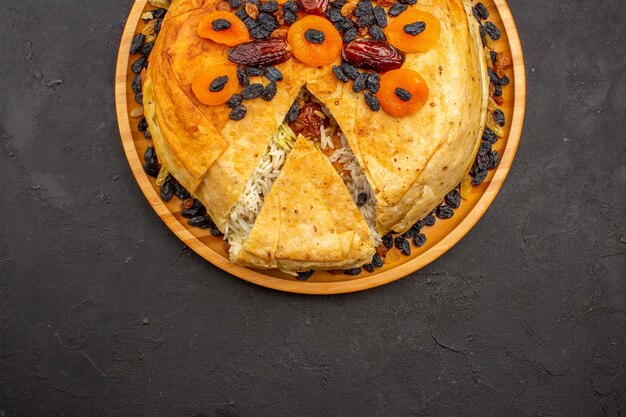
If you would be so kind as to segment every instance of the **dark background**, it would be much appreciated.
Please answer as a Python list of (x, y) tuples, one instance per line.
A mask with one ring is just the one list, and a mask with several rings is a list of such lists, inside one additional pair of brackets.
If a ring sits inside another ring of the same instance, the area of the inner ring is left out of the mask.
[(478, 225), (445, 256), (410, 277), (384, 287), (353, 295), (321, 297), (290, 295), (260, 288), (225, 274), (186, 249), (153, 212), (134, 181), (121, 148), (114, 111), (113, 78), (117, 47), (131, 0), (2, 1), (0, 23), (0, 416), (235, 416), (240, 417), (331, 416), (626, 416), (625, 276), (626, 272), (626, 57), (626, 7), (618, 0), (586, 1), (509, 0), (523, 40), (528, 74), (528, 102), (525, 130), (513, 168), (498, 198)]

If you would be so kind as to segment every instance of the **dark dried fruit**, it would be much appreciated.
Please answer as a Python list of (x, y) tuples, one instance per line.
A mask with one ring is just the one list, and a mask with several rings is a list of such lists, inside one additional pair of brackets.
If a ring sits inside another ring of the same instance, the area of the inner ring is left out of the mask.
[(423, 218), (424, 225), (429, 226), (433, 226), (436, 222), (435, 216), (432, 214), (430, 214)]
[(425, 31), (426, 27), (426, 23), (422, 21), (418, 21), (413, 23), (405, 25), (403, 28), (404, 32), (412, 36), (416, 36), (420, 34)]
[(499, 85), (501, 82), (500, 78), (495, 74), (491, 68), (487, 68), (489, 78), (491, 83), (492, 83), (495, 85)]
[(365, 93), (364, 96), (365, 101), (368, 106), (372, 111), (376, 112), (380, 110), (381, 109), (379, 99), (378, 101), (377, 97), (370, 93)]
[(240, 105), (234, 108), (233, 108), (229, 115), (230, 120), (238, 121), (243, 119), (247, 113), (247, 109), (244, 105)]
[(414, 96), (408, 91), (400, 87), (396, 87), (394, 91), (395, 95), (401, 100), (406, 102), (407, 101), (412, 100), (410, 99)]
[(385, 41), (386, 37), (383, 31), (380, 27), (376, 25), (371, 25), (368, 31), (368, 32), (372, 37), (374, 39), (380, 41)]
[(278, 22), (275, 17), (270, 13), (263, 12), (261, 13), (260, 13), (257, 20), (261, 27), (262, 27), (270, 33), (277, 29), (279, 26)]
[(344, 62), (341, 63), (341, 68), (345, 74), (349, 79), (354, 80), (360, 75), (360, 73), (357, 69), (357, 68), (344, 61)]
[(498, 125), (503, 126), (505, 125), (505, 116), (503, 112), (499, 109), (497, 109), (493, 112), (493, 116), (494, 120)]
[(240, 94), (234, 94), (226, 103), (227, 106), (232, 109), (238, 106), (242, 103), (243, 99)]
[(173, 181), (174, 193), (178, 199), (183, 200), (184, 200), (190, 197), (190, 196), (189, 192), (177, 181), (175, 180)]
[(157, 9), (152, 11), (152, 15), (154, 19), (160, 19), (164, 18), (167, 12), (167, 9), (163, 8), (159, 8)]
[(496, 85), (495, 88), (495, 90), (493, 94), (494, 97), (501, 97), (503, 93), (501, 85)]
[(375, 253), (372, 259), (372, 264), (376, 267), (381, 267), (385, 264), (384, 263), (382, 259), (378, 253)]
[(250, 85), (250, 81), (248, 75), (247, 75), (245, 67), (241, 66), (238, 66), (237, 71), (237, 75), (239, 83), (241, 86), (246, 87)]
[(454, 214), (453, 209), (446, 205), (441, 205), (437, 207), (436, 212), (437, 217), (444, 220), (453, 217)]
[(135, 100), (137, 103), (142, 105), (143, 103), (143, 94), (144, 93), (140, 92), (135, 95)]
[(417, 0), (399, 0), (402, 4), (409, 5), (413, 5), (417, 3)]
[(228, 76), (224, 75), (224, 76), (217, 77), (210, 85), (209, 90), (212, 92), (218, 92), (223, 90), (229, 79)]
[(400, 236), (406, 239), (410, 239), (414, 237), (418, 232), (412, 227)]
[(342, 52), (343, 59), (354, 66), (373, 70), (379, 73), (387, 72), (391, 70), (400, 68), (405, 60), (405, 53), (401, 51), (384, 41), (368, 40), (357, 40), (344, 45)]
[(488, 173), (488, 171), (478, 171), (474, 177), (472, 181), (472, 185), (476, 186), (482, 184), (486, 178)]
[(358, 207), (362, 207), (367, 203), (368, 199), (368, 195), (365, 193), (359, 193), (357, 199), (357, 205)]
[(403, 237), (400, 236), (395, 238), (395, 244), (396, 248), (400, 250), (405, 256), (410, 256), (411, 252), (409, 241)]
[(299, 112), (295, 120), (290, 126), (296, 136), (300, 134), (307, 138), (317, 138), (320, 134), (320, 128), (323, 124), (323, 119), (318, 115), (323, 113), (320, 105), (313, 102), (307, 102)]
[(501, 79), (500, 77), (500, 84), (501, 86), (505, 86), (509, 84), (510, 84), (510, 78), (509, 80), (508, 76), (504, 75)]
[(343, 17), (339, 9), (335, 8), (329, 8), (326, 13), (327, 16), (330, 21), (334, 23), (343, 20)]
[(344, 43), (348, 43), (352, 41), (357, 39), (358, 35), (358, 32), (356, 28), (352, 27), (344, 32), (342, 39)]
[(269, 79), (271, 81), (279, 81), (283, 80), (283, 74), (278, 68), (272, 67), (265, 69), (265, 77)]
[(353, 87), (352, 86), (353, 91), (357, 93), (362, 91), (366, 89), (367, 87), (368, 74), (366, 73), (360, 73), (358, 77), (354, 80)]
[(373, 14), (377, 25), (382, 28), (386, 27), (388, 23), (387, 16), (383, 7), (379, 6), (378, 6), (373, 9)]
[(374, 272), (375, 268), (373, 264), (369, 263), (371, 264), (367, 264), (363, 265), (363, 269), (370, 273)]
[(155, 24), (154, 27), (154, 31), (157, 35), (159, 33), (162, 27), (163, 21), (163, 19), (157, 19)]
[(445, 200), (446, 204), (454, 209), (456, 209), (460, 207), (461, 202), (461, 198), (458, 190), (454, 189), (445, 196)]
[(499, 154), (498, 152), (494, 150), (490, 153), (488, 169), (494, 169), (498, 164), (500, 159)]
[(259, 26), (256, 27), (250, 30), (249, 32), (252, 38), (259, 40), (261, 40), (265, 39), (269, 37), (271, 33), (271, 31), (270, 31), (259, 25)]
[(319, 45), (323, 43), (324, 42), (326, 38), (324, 32), (314, 29), (309, 29), (305, 32), (304, 36), (306, 40), (310, 43)]
[(260, 76), (264, 74), (264, 69), (262, 68), (250, 66), (248, 66), (247, 68), (246, 66), (246, 71), (247, 75), (252, 76)]
[(426, 237), (425, 235), (420, 233), (420, 234), (415, 235), (413, 238), (413, 242), (417, 248), (422, 247), (426, 242)]
[(396, 17), (403, 13), (403, 12), (407, 10), (408, 6), (400, 3), (398, 2), (399, 3), (395, 3), (389, 8), (388, 13), (388, 15), (392, 17)]
[(484, 27), (487, 34), (495, 41), (499, 40), (501, 37), (501, 33), (499, 29), (498, 29), (496, 25), (489, 21), (485, 23)]
[(279, 4), (277, 1), (273, 0), (267, 0), (263, 2), (258, 6), (259, 11), (263, 12), (272, 13), (278, 10)]
[(284, 17), (285, 23), (289, 24), (290, 25), (294, 24), (298, 19), (297, 15), (290, 12), (285, 12)]
[(244, 0), (229, 0), (229, 3), (232, 9), (237, 9), (242, 6), (243, 6), (244, 2)]
[(385, 247), (389, 249), (391, 249), (393, 246), (393, 236), (390, 232), (382, 237), (382, 242)]
[(138, 93), (142, 91), (142, 79), (140, 74), (139, 74), (134, 77), (134, 78), (131, 85), (131, 88), (134, 93)]
[(263, 66), (261, 67), (271, 66), (282, 63), (288, 60), (290, 56), (285, 40), (281, 38), (273, 38), (271, 39), (253, 41), (241, 44), (229, 49), (228, 53), (228, 57), (231, 62), (243, 65), (254, 66)]
[(297, 102), (294, 102), (287, 113), (285, 117), (285, 120), (289, 123), (294, 123), (300, 111), (300, 108)]
[(139, 74), (143, 69), (147, 67), (148, 62), (146, 57), (145, 56), (141, 56), (141, 57), (134, 61), (132, 65), (131, 66), (132, 71), (136, 74)]
[(497, 143), (495, 142), (499, 139), (495, 132), (493, 132), (490, 128), (486, 127), (485, 127), (483, 132), (482, 139), (492, 144)]
[(379, 91), (380, 87), (380, 74), (374, 73), (373, 73), (368, 76), (367, 84), (368, 88), (372, 94), (376, 94)]
[(338, 79), (344, 83), (349, 81), (349, 79), (343, 70), (340, 66), (333, 66), (333, 72)]
[(483, 3), (479, 2), (474, 7), (474, 9), (477, 15), (482, 19), (486, 19), (489, 17), (489, 13), (487, 9)]
[(273, 99), (277, 92), (277, 86), (276, 82), (272, 81), (265, 88), (262, 93), (262, 97), (264, 100), (269, 102)]
[(348, 18), (344, 18), (344, 19), (334, 23), (334, 25), (337, 29), (337, 30), (341, 32), (345, 32), (351, 29), (355, 29), (354, 23)]
[(329, 0), (300, 0), (301, 9), (306, 13), (320, 16), (324, 16), (329, 4)]
[(358, 26), (361, 27), (369, 26), (373, 24), (375, 20), (373, 10), (372, 2), (368, 0), (361, 0), (356, 6), (354, 13), (356, 17)]
[(214, 31), (221, 31), (229, 29), (231, 26), (231, 22), (225, 19), (219, 18), (221, 19), (217, 19), (212, 22), (212, 27)]
[(171, 183), (172, 182), (166, 181), (163, 185), (160, 190), (160, 196), (163, 201), (168, 202), (173, 198), (174, 194), (174, 189)]
[(309, 271), (299, 272), (297, 274), (297, 279), (301, 281), (305, 281), (309, 279), (314, 273), (313, 269)]
[(349, 1), (345, 0), (335, 0), (330, 2), (330, 6), (337, 9), (340, 9)]
[(211, 218), (207, 216), (196, 216), (188, 220), (188, 224), (191, 226), (196, 227), (203, 229), (210, 229), (215, 227), (215, 225)]
[(145, 132), (148, 128), (148, 124), (145, 118), (146, 117), (142, 117), (138, 123), (138, 130), (142, 132)]
[(300, 11), (300, 7), (297, 2), (291, 0), (286, 2), (283, 5), (283, 10), (287, 13), (297, 14)]
[(348, 275), (353, 276), (359, 275), (362, 271), (361, 268), (351, 268), (353, 269), (348, 269), (344, 270), (344, 274)]
[(264, 86), (262, 84), (258, 83), (254, 83), (245, 88), (241, 91), (241, 95), (244, 100), (251, 100), (257, 98), (262, 94), (264, 90)]
[(144, 35), (140, 33), (134, 36), (131, 43), (130, 52), (131, 54), (138, 53), (140, 52), (145, 40), (145, 35)]
[(155, 42), (150, 42), (144, 44), (141, 49), (141, 53), (145, 56), (148, 57), (152, 51), (155, 45)]

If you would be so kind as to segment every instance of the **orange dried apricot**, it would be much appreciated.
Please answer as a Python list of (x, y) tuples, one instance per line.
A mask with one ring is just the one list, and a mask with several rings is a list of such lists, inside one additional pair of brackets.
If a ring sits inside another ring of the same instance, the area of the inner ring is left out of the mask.
[(220, 105), (225, 103), (239, 90), (239, 85), (236, 70), (236, 66), (232, 65), (218, 65), (208, 69), (195, 79), (192, 84), (192, 91), (199, 101), (204, 104), (214, 106)]
[(429, 89), (424, 79), (415, 71), (408, 69), (398, 69), (387, 72), (381, 76), (380, 85), (380, 89), (377, 95), (382, 108), (389, 114), (396, 117), (406, 116), (416, 112), (424, 106), (429, 96)]
[(425, 52), (434, 47), (440, 35), (441, 29), (441, 25), (437, 17), (429, 13), (416, 10), (410, 10), (403, 13), (392, 21), (384, 31), (390, 44), (407, 53)]
[(293, 55), (299, 60), (304, 63), (311, 66), (324, 66), (333, 63), (340, 54), (343, 45), (342, 38), (340, 34), (330, 21), (322, 17), (310, 15), (299, 20), (290, 27), (288, 33), (288, 41), (291, 46)]
[(225, 11), (215, 11), (204, 17), (198, 27), (197, 32), (200, 37), (209, 39), (215, 42), (230, 46), (234, 46), (250, 40), (249, 33), (244, 23), (233, 13)]

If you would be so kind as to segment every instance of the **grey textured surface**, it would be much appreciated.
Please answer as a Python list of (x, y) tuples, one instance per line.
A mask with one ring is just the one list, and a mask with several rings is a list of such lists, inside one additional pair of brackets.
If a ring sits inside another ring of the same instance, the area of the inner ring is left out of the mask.
[(4, 4), (0, 13), (0, 177), (3, 183), (0, 204), (0, 416), (375, 416), (617, 416), (626, 414), (626, 343), (625, 336), (626, 214), (626, 57), (626, 9), (619, 0), (590, 1), (509, 0), (524, 43), (528, 72), (528, 111), (523, 139), (511, 173), (493, 206), (466, 238), (442, 258), (405, 280), (360, 294), (320, 298), (284, 294), (259, 288), (229, 276), (186, 250), (154, 214), (135, 183), (123, 155), (116, 126), (112, 86), (116, 50), (131, 0), (46, 2), (23, 0)]

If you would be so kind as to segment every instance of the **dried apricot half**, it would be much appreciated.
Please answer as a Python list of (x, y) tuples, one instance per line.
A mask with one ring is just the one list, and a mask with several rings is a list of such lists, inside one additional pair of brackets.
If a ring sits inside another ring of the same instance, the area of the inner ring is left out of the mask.
[(192, 91), (200, 102), (207, 105), (216, 106), (226, 103), (239, 89), (239, 85), (236, 70), (236, 66), (232, 65), (218, 65), (208, 69), (195, 79), (192, 84)]
[(385, 29), (385, 33), (390, 44), (407, 53), (425, 52), (434, 47), (440, 35), (441, 29), (440, 21), (433, 15), (423, 11), (413, 10), (409, 10), (394, 19)]
[(299, 60), (304, 63), (311, 66), (325, 66), (333, 63), (340, 54), (343, 45), (342, 38), (340, 34), (330, 21), (325, 18), (318, 16), (309, 15), (301, 19), (292, 25), (289, 29), (287, 38), (292, 50), (293, 55)]
[(380, 85), (380, 89), (377, 96), (382, 107), (387, 113), (393, 116), (398, 117), (406, 116), (416, 112), (424, 106), (429, 96), (429, 89), (424, 79), (416, 72), (409, 69), (398, 69), (387, 72), (381, 76)]
[(197, 32), (200, 37), (209, 39), (215, 42), (230, 46), (234, 46), (250, 40), (249, 32), (244, 23), (233, 13), (225, 11), (216, 11), (209, 14), (203, 18), (198, 27)]

